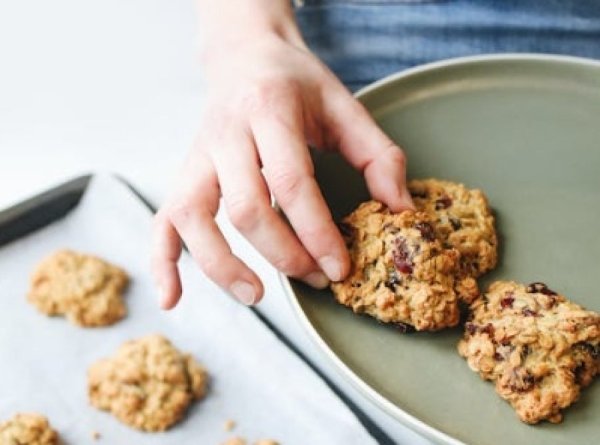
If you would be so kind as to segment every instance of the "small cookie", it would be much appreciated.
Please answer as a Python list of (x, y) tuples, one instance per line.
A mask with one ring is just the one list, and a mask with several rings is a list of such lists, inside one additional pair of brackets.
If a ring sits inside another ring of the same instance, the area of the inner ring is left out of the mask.
[(509, 401), (523, 422), (533, 424), (545, 419), (555, 423), (562, 420), (561, 411), (576, 401), (582, 388), (590, 384), (600, 370), (600, 315), (574, 304), (541, 283), (536, 283), (526, 286), (513, 282), (497, 281), (490, 286), (487, 293), (471, 305), (472, 317), (466, 324), (464, 338), (459, 342), (458, 349), (460, 355), (466, 358), (471, 369), (479, 373), (482, 378), (493, 381), (500, 396)]
[(67, 250), (61, 250), (43, 260), (36, 269), (31, 278), (31, 287), (27, 297), (30, 302), (39, 310), (48, 315), (65, 315), (74, 324), (85, 327), (90, 327), (110, 325), (123, 318), (126, 314), (126, 308), (122, 298), (122, 294), (128, 282), (128, 276), (123, 270), (96, 257)]
[(47, 418), (41, 415), (33, 413), (25, 413), (21, 414), (17, 414), (7, 421), (0, 424), (0, 445), (58, 445), (60, 441), (59, 435), (50, 425)]
[(366, 313), (386, 323), (397, 323), (404, 328), (411, 326), (418, 330), (436, 330), (456, 325), (459, 319), (458, 300), (454, 290), (455, 281), (460, 253), (455, 249), (445, 249), (436, 237), (429, 216), (423, 213), (408, 211), (393, 215), (382, 203), (370, 201), (362, 204), (344, 220), (340, 226), (348, 244), (352, 265), (350, 275), (341, 282), (332, 283), (331, 287), (338, 302), (350, 307), (357, 313)]
[[(220, 445), (246, 445), (247, 443), (246, 439), (245, 439), (241, 437), (234, 437), (227, 440)], [(252, 444), (257, 445), (279, 445), (279, 442), (275, 441), (271, 439), (261, 439), (256, 441)]]
[(428, 213), (434, 220), (434, 228), (438, 237), (446, 247), (456, 248), (461, 254), (459, 280), (457, 289), (461, 297), (468, 303), (479, 294), (475, 278), (494, 268), (497, 262), (497, 237), (494, 225), (494, 218), (489, 207), (487, 199), (483, 192), (477, 189), (469, 189), (458, 183), (434, 179), (412, 180), (407, 184), (417, 210)]
[(244, 438), (240, 437), (234, 437), (228, 439), (220, 445), (247, 445), (247, 442)]
[(91, 366), (88, 372), (88, 392), (90, 403), (100, 409), (109, 411), (125, 424), (144, 431), (164, 431), (180, 420), (192, 401), (203, 399), (207, 385), (207, 372), (189, 355), (180, 353), (167, 339), (159, 335), (150, 335), (138, 339), (125, 342), (112, 357), (101, 360)]

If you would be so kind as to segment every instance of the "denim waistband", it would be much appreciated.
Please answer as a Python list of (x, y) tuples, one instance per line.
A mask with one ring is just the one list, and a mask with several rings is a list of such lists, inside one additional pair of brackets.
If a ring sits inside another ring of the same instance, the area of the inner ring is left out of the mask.
[(445, 0), (294, 0), (293, 2), (296, 6), (300, 7), (307, 6), (319, 6), (337, 4), (341, 4), (368, 5), (385, 5), (396, 4), (419, 3), (429, 3), (447, 1)]
[(357, 88), (393, 72), (419, 64), (452, 57), (485, 53), (528, 52), (575, 55), (600, 59), (600, 1), (562, 0), (440, 0), (436, 1), (368, 0), (305, 0), (304, 6), (296, 9), (298, 21), (309, 46), (352, 88)]

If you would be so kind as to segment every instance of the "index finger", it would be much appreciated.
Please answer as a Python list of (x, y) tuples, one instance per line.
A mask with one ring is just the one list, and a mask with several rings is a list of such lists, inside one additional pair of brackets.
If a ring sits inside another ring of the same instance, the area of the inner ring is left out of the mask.
[(269, 113), (256, 114), (251, 123), (257, 147), (263, 166), (264, 176), (275, 198), (289, 220), (300, 240), (331, 281), (339, 281), (345, 277), (350, 267), (348, 253), (343, 240), (333, 220), (330, 212), (313, 175), (313, 168), (303, 132), (303, 119), (299, 101), (289, 100), (284, 103), (280, 101), (272, 101)]

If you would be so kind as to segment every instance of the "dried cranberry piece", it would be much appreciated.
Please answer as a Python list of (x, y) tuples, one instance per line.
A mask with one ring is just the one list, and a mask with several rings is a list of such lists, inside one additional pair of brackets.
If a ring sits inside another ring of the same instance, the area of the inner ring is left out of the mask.
[(455, 217), (450, 217), (449, 220), (454, 230), (458, 230), (462, 228), (462, 225), (461, 220)]
[(406, 240), (402, 237), (398, 237), (395, 241), (395, 248), (392, 253), (394, 264), (397, 270), (403, 273), (407, 274), (411, 274), (413, 271), (413, 267), (412, 263), (410, 259), (410, 254)]
[(508, 308), (512, 308), (513, 302), (514, 302), (514, 298), (512, 293), (507, 293), (506, 297), (501, 300), (500, 302), (502, 309)]
[(520, 367), (512, 370), (510, 374), (510, 389), (514, 392), (525, 392), (531, 390), (535, 383), (535, 378), (526, 368)]
[(531, 390), (535, 382), (535, 378), (527, 371), (526, 370), (525, 374), (521, 379), (516, 386), (517, 386), (517, 391), (521, 392), (525, 392)]
[(415, 224), (415, 228), (419, 231), (423, 239), (430, 242), (435, 240), (435, 233), (432, 225), (427, 222), (419, 222)]
[(526, 291), (529, 293), (540, 293), (549, 296), (554, 296), (558, 294), (552, 290), (548, 288), (546, 284), (541, 282), (535, 282), (528, 285)]
[(532, 310), (528, 308), (524, 308), (522, 311), (522, 314), (525, 316), (530, 316), (537, 317), (538, 315), (538, 313), (537, 312)]
[(449, 208), (452, 204), (453, 202), (451, 198), (447, 196), (444, 196), (435, 201), (435, 208), (436, 210), (440, 210)]
[(505, 344), (501, 342), (502, 343), (498, 346), (497, 346), (495, 350), (494, 357), (497, 361), (502, 361), (506, 360), (514, 349), (514, 347)]
[(490, 337), (493, 337), (495, 331), (494, 326), (490, 323), (487, 324), (481, 328), (481, 332), (483, 333), (487, 333)]
[(476, 333), (478, 329), (476, 324), (469, 322), (468, 321), (465, 325), (465, 327), (468, 333), (472, 335)]
[(394, 258), (394, 262), (397, 269), (399, 271), (405, 274), (412, 274), (413, 270), (413, 266), (408, 262), (400, 259)]

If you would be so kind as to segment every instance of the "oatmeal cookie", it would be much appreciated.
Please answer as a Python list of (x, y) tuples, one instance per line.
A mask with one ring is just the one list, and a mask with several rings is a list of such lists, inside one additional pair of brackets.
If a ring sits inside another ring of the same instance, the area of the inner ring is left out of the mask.
[(483, 379), (495, 382), (497, 392), (513, 406), (521, 421), (533, 424), (545, 419), (555, 423), (563, 420), (561, 411), (576, 401), (582, 388), (590, 384), (600, 370), (600, 314), (586, 310), (540, 283), (533, 283), (527, 286), (513, 282), (499, 281), (492, 284), (485, 295), (471, 304), (472, 318), (466, 323), (464, 338), (459, 342), (458, 349), (460, 355), (466, 358), (471, 369), (479, 373)]
[(85, 327), (91, 327), (109, 325), (123, 318), (126, 314), (126, 308), (121, 295), (128, 283), (128, 276), (123, 270), (96, 257), (67, 250), (61, 250), (46, 258), (38, 266), (31, 277), (31, 286), (27, 298), (40, 311), (48, 315), (65, 315), (72, 323)]
[(52, 429), (46, 417), (39, 414), (31, 413), (22, 413), (14, 415), (10, 420), (0, 424), (0, 445), (56, 445), (60, 444), (60, 439), (58, 433)]
[(220, 445), (247, 445), (247, 442), (244, 438), (240, 437), (234, 437), (228, 439)]
[(436, 237), (430, 217), (424, 213), (408, 211), (393, 215), (382, 203), (370, 201), (362, 204), (344, 220), (340, 226), (348, 244), (352, 265), (350, 275), (341, 282), (332, 283), (331, 287), (338, 302), (350, 307), (357, 313), (366, 313), (386, 323), (395, 323), (404, 328), (412, 326), (417, 330), (436, 330), (456, 325), (459, 319), (458, 300), (454, 288), (460, 253), (455, 249), (446, 249)]
[(88, 372), (88, 392), (90, 403), (100, 409), (109, 411), (125, 424), (144, 431), (164, 431), (180, 420), (191, 403), (204, 397), (207, 386), (207, 372), (191, 356), (180, 352), (165, 338), (159, 335), (150, 335), (138, 339), (125, 342), (112, 357), (101, 360), (91, 366)]
[(494, 218), (490, 210), (486, 196), (479, 189), (469, 189), (461, 184), (435, 179), (413, 180), (408, 183), (408, 187), (416, 207), (420, 211), (428, 213), (434, 220), (435, 233), (445, 246), (455, 248), (461, 253), (459, 276), (457, 287), (460, 297), (468, 303), (478, 296), (479, 292), (475, 278), (494, 268), (497, 262), (497, 237), (494, 225)]
[[(248, 443), (246, 439), (241, 437), (234, 437), (227, 440), (220, 445), (247, 445), (247, 442)], [(257, 445), (279, 445), (279, 442), (275, 441), (271, 439), (261, 439), (256, 441), (252, 444)]]

